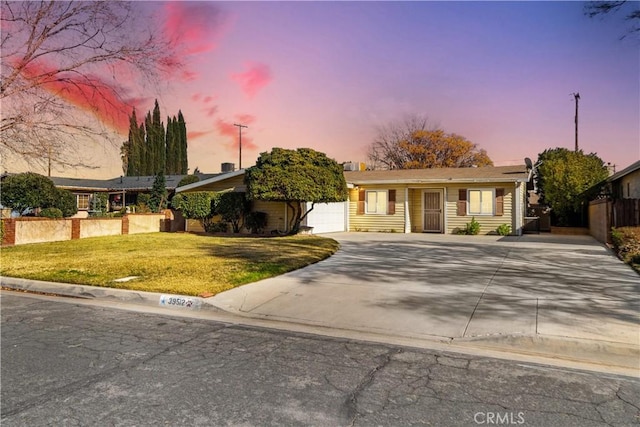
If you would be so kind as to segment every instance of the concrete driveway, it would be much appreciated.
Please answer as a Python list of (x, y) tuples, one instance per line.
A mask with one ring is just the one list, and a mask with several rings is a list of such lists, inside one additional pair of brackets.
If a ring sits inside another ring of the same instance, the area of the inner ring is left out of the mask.
[(247, 316), (391, 336), (484, 346), (488, 348), (509, 346), (536, 353), (543, 344), (555, 351), (566, 350), (578, 359), (586, 346), (610, 359), (619, 352), (625, 363), (637, 366), (640, 343), (640, 277), (590, 236), (526, 235), (522, 237), (432, 235), (427, 234), (340, 233), (326, 235), (340, 242), (342, 248), (329, 259), (288, 274), (237, 288), (210, 298), (208, 302), (222, 309)]

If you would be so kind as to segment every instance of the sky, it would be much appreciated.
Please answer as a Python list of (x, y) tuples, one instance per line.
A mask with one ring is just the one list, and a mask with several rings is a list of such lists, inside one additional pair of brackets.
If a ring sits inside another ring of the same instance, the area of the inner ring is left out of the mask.
[[(242, 167), (253, 166), (259, 154), (275, 147), (291, 148), (308, 147), (321, 151), (338, 161), (367, 161), (367, 150), (380, 127), (412, 115), (424, 116), (447, 132), (459, 134), (486, 150), (496, 166), (522, 164), (525, 157), (536, 158), (545, 148), (574, 147), (575, 93), (579, 93), (579, 147), (588, 153), (594, 152), (620, 170), (640, 159), (640, 43), (636, 35), (621, 39), (629, 27), (622, 14), (590, 19), (583, 12), (582, 2), (140, 2), (135, 5), (158, 19), (161, 30), (183, 42), (186, 67), (158, 87), (128, 88), (130, 98), (140, 100), (136, 108), (140, 119), (158, 98), (163, 118), (181, 110), (187, 123), (189, 167), (207, 173), (219, 172), (222, 162), (238, 163), (238, 124), (247, 125), (242, 134)], [(107, 178), (122, 175), (119, 147), (107, 146), (85, 153), (97, 169), (53, 170), (59, 176)], [(113, 126), (125, 135), (126, 128)]]

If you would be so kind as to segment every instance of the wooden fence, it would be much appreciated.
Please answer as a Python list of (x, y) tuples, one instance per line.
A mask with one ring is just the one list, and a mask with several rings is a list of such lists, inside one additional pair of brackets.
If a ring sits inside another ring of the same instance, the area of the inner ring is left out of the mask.
[(614, 200), (606, 199), (600, 199), (589, 202), (589, 228), (590, 234), (600, 242), (607, 243), (611, 243), (611, 227), (617, 227), (640, 226), (640, 199), (618, 199)]

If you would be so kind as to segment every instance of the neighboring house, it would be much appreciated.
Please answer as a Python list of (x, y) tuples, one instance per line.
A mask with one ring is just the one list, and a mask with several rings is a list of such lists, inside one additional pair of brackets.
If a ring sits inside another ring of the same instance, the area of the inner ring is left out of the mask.
[(590, 234), (601, 242), (611, 242), (611, 227), (640, 226), (640, 161), (637, 161), (628, 167), (610, 176), (602, 183), (595, 187), (598, 191), (597, 198), (589, 202), (589, 226)]
[[(123, 176), (121, 177), (105, 180), (93, 179), (85, 179), (58, 177), (50, 177), (56, 187), (71, 191), (76, 196), (77, 207), (80, 214), (87, 213), (92, 210), (93, 197), (94, 193), (106, 193), (109, 195), (108, 200), (108, 211), (118, 211), (125, 207), (136, 205), (138, 194), (143, 193), (150, 193), (156, 176)], [(165, 175), (166, 187), (170, 195), (174, 192), (180, 180), (188, 175)], [(222, 174), (205, 174), (199, 175), (200, 179), (205, 179)]]
[(628, 167), (610, 176), (606, 181), (606, 191), (614, 199), (640, 199), (640, 159)]
[[(526, 185), (532, 174), (524, 166), (466, 168), (439, 168), (414, 170), (344, 171), (349, 190), (349, 201), (342, 203), (317, 204), (307, 218), (305, 225), (314, 228), (314, 232), (348, 231), (417, 232), (452, 233), (462, 228), (474, 217), (480, 224), (482, 234), (493, 233), (500, 224), (509, 224), (514, 234), (521, 234), (526, 210)], [(245, 191), (244, 169), (221, 176), (217, 176), (179, 188), (176, 192), (209, 191)], [(252, 210), (266, 212), (268, 221), (267, 230), (283, 230), (291, 214), (285, 203), (255, 201)]]

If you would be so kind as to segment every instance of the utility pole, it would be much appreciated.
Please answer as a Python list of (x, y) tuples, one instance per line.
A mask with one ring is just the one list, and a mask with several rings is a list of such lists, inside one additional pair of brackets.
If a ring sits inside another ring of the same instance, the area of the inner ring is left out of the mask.
[(234, 124), (235, 127), (236, 125), (239, 129), (239, 170), (242, 169), (242, 128), (248, 128), (248, 126), (240, 124)]
[(580, 94), (576, 92), (572, 94), (575, 100), (575, 151), (577, 152), (579, 148), (578, 147), (578, 105), (580, 98)]

